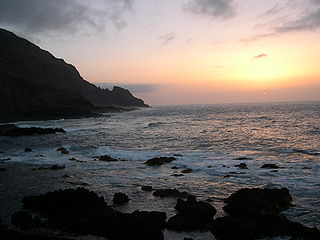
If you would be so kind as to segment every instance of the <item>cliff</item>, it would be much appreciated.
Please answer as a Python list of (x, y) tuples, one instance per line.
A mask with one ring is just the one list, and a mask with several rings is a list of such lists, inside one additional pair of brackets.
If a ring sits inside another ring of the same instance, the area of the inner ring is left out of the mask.
[(91, 113), (95, 106), (143, 107), (148, 107), (142, 100), (135, 97), (127, 90), (119, 87), (114, 87), (111, 91), (107, 89), (101, 89), (83, 79), (75, 67), (67, 63), (62, 59), (57, 59), (50, 53), (4, 29), (0, 29), (0, 121), (32, 120), (35, 119), (53, 119), (65, 117), (70, 117), (91, 116), (95, 114)]

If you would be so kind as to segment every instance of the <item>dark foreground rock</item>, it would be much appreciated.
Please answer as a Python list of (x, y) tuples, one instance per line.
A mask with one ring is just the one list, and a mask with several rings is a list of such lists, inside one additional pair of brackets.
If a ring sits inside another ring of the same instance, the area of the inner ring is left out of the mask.
[(155, 196), (158, 196), (162, 198), (168, 197), (181, 198), (186, 198), (191, 195), (189, 195), (186, 191), (181, 192), (178, 190), (174, 188), (175, 189), (159, 189), (153, 192), (154, 197)]
[(278, 214), (282, 211), (287, 209), (292, 206), (292, 198), (287, 188), (277, 189), (264, 189), (256, 188), (248, 189), (250, 188), (241, 189), (227, 198), (224, 202), (228, 204), (223, 209), (228, 213), (237, 216), (263, 214)]
[(105, 203), (104, 198), (99, 196), (93, 192), (89, 191), (84, 188), (78, 188), (76, 189), (69, 189), (50, 192), (44, 195), (27, 197), (23, 199), (24, 207), (32, 209), (47, 217), (48, 221), (47, 227), (58, 230), (78, 234), (88, 234), (105, 237), (116, 240), (134, 239), (135, 240), (164, 240), (162, 230), (165, 226), (166, 214), (161, 212), (141, 212), (137, 211), (132, 213), (122, 213), (114, 210)]
[(119, 192), (120, 193), (115, 193), (113, 197), (113, 203), (117, 205), (122, 205), (128, 202), (129, 202), (129, 198), (126, 194)]
[(174, 216), (169, 219), (167, 223), (167, 228), (172, 230), (181, 231), (189, 231), (198, 230), (205, 227), (205, 226), (213, 221), (213, 218), (217, 211), (211, 204), (201, 201), (196, 201), (196, 198), (191, 196), (185, 201), (179, 198), (175, 207), (178, 213)]
[(26, 128), (20, 128), (12, 124), (6, 124), (0, 126), (0, 136), (25, 136), (37, 134), (42, 135), (46, 134), (63, 133), (67, 133), (61, 128), (40, 128), (36, 127)]
[(158, 157), (150, 159), (144, 163), (147, 165), (152, 166), (157, 166), (172, 162), (173, 161), (177, 160), (176, 159), (175, 157)]
[(228, 216), (215, 219), (210, 230), (216, 238), (220, 240), (230, 240), (245, 239), (250, 240), (268, 237), (285, 236), (290, 236), (294, 239), (320, 239), (320, 233), (318, 229), (305, 227), (302, 224), (290, 221), (286, 217), (279, 215), (280, 212), (287, 209), (292, 206), (292, 198), (287, 188), (277, 189), (262, 189), (256, 188), (250, 189), (242, 189), (233, 194), (225, 200), (226, 205), (223, 209), (230, 214)]
[(220, 240), (234, 240), (243, 239), (250, 240), (263, 238), (268, 237), (286, 236), (290, 236), (294, 239), (304, 239), (311, 240), (320, 239), (320, 233), (318, 229), (314, 228), (310, 228), (306, 227), (299, 223), (293, 222), (287, 219), (286, 217), (278, 215), (258, 215), (254, 217), (240, 217), (228, 216), (216, 219), (212, 226), (211, 231), (216, 238)]

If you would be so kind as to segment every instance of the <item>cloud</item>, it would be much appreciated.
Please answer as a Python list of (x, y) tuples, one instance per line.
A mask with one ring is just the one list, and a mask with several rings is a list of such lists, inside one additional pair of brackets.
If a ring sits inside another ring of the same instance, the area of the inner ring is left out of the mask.
[(320, 29), (320, 9), (315, 10), (315, 11), (308, 13), (299, 19), (294, 21), (289, 22), (275, 28), (275, 32), (279, 33), (283, 33), (288, 32), (298, 31), (315, 30)]
[(259, 54), (259, 55), (252, 57), (255, 59), (259, 59), (267, 57), (269, 55), (262, 53), (264, 54)]
[(163, 46), (171, 44), (176, 38), (176, 34), (172, 32), (164, 35), (159, 36), (158, 38), (160, 41), (161, 45), (163, 45)]
[(265, 12), (264, 16), (268, 16), (275, 15), (281, 12), (285, 7), (281, 7), (278, 1), (273, 7), (269, 9)]
[(188, 2), (184, 4), (183, 8), (187, 11), (197, 15), (201, 15), (215, 18), (218, 17), (228, 17), (233, 16), (234, 13), (233, 0), (189, 0)]
[(120, 83), (114, 82), (116, 83), (95, 83), (95, 85), (99, 86), (99, 87), (111, 89), (114, 86), (118, 86), (122, 87), (126, 89), (129, 89), (132, 93), (137, 94), (144, 93), (148, 93), (155, 92), (162, 87), (161, 85), (157, 84), (132, 84)]
[(41, 0), (1, 0), (0, 15), (0, 24), (3, 25), (17, 28), (21, 31), (33, 34), (35, 33), (52, 32), (77, 32), (88, 27), (92, 30), (92, 29), (100, 31), (105, 29), (107, 21), (111, 22), (116, 28), (120, 28), (124, 26), (125, 22), (122, 18), (122, 13), (131, 7), (132, 0), (104, 0), (99, 3), (103, 7), (94, 9), (87, 4), (82, 4), (80, 0), (51, 0), (47, 1)]

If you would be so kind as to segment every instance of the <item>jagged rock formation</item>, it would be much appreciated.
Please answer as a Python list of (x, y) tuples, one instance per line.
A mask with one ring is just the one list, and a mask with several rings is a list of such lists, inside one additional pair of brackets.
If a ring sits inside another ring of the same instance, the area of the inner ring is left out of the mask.
[(57, 59), (50, 53), (42, 49), (30, 42), (6, 30), (0, 28), (0, 121), (8, 121), (34, 119), (52, 119), (64, 117), (69, 117), (92, 116), (92, 110), (94, 106), (144, 107), (148, 106), (140, 99), (135, 98), (128, 90), (118, 87), (114, 87), (111, 91), (107, 89), (101, 89), (83, 79), (75, 67), (67, 63), (62, 59)]

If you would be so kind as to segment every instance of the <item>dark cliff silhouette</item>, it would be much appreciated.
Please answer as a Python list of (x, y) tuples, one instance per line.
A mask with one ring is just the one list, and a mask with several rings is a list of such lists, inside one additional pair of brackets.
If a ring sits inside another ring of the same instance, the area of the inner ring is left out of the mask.
[(30, 42), (6, 30), (0, 28), (0, 121), (32, 120), (39, 119), (51, 119), (71, 117), (93, 116), (92, 110), (99, 106), (134, 107), (149, 107), (142, 100), (135, 97), (127, 90), (119, 87), (115, 87), (111, 90), (99, 88), (92, 84), (82, 78), (76, 68), (72, 65), (67, 63), (62, 59), (57, 59), (50, 53), (42, 49)]

